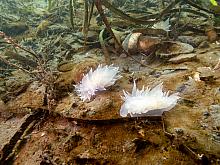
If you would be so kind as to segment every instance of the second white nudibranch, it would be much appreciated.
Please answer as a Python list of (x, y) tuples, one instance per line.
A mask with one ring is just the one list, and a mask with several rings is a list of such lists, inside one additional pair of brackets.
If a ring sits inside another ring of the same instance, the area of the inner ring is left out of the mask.
[(170, 31), (170, 26), (171, 26), (169, 21), (169, 17), (166, 21), (161, 21), (157, 23), (154, 24), (152, 28), (157, 29), (161, 29), (167, 32)]
[(79, 84), (75, 85), (75, 89), (77, 93), (83, 101), (88, 100), (86, 99), (90, 100), (93, 95), (95, 95), (95, 92), (99, 91), (106, 90), (106, 87), (108, 87), (114, 84), (116, 80), (117, 80), (122, 77), (118, 74), (119, 72), (119, 67), (114, 67), (113, 65), (107, 66), (107, 65), (105, 66), (99, 65), (96, 70), (93, 71), (92, 69), (85, 75), (84, 76)]
[(132, 117), (143, 116), (147, 115), (156, 116), (161, 116), (164, 111), (168, 111), (173, 108), (176, 104), (178, 99), (180, 98), (177, 93), (175, 93), (169, 96), (169, 92), (163, 92), (162, 90), (163, 86), (162, 83), (161, 83), (152, 89), (146, 88), (147, 89), (142, 88), (142, 90), (137, 89), (135, 81), (134, 82), (133, 88), (131, 94), (127, 92), (123, 91), (124, 95), (125, 96), (121, 98), (125, 101), (121, 107), (120, 112), (121, 117), (125, 117), (129, 115)]

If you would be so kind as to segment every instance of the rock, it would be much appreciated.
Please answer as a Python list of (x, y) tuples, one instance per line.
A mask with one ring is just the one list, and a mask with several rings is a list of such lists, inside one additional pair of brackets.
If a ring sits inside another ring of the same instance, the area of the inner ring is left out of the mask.
[(199, 48), (209, 48), (209, 44), (208, 41), (204, 41), (200, 43), (198, 47)]
[(211, 134), (213, 135), (212, 136), (214, 141), (220, 142), (220, 133), (215, 132)]
[(32, 82), (34, 83), (30, 84), (26, 91), (18, 96), (14, 99), (11, 100), (6, 104), (9, 111), (18, 112), (22, 111), (23, 108), (35, 108), (35, 109), (43, 107), (44, 103), (44, 100), (46, 89), (45, 85), (43, 85), (38, 82)]
[(188, 61), (191, 61), (196, 59), (196, 54), (195, 53), (192, 53), (188, 54), (183, 54), (176, 57), (174, 57), (170, 59), (169, 58), (169, 62), (176, 63), (180, 63)]
[(207, 27), (205, 30), (206, 34), (208, 38), (208, 41), (213, 42), (215, 42), (217, 40), (218, 36), (218, 35), (215, 29), (213, 28), (215, 27), (209, 26), (211, 27)]
[(14, 23), (10, 23), (6, 25), (2, 28), (6, 35), (10, 36), (14, 36), (19, 35), (23, 33), (29, 29), (27, 25), (23, 22), (12, 22)]
[[(193, 101), (197, 99), (202, 97), (203, 95), (203, 94), (205, 87), (205, 82), (202, 81), (198, 82), (191, 78), (189, 78), (189, 80), (183, 84), (184, 86), (181, 92), (181, 97), (185, 99), (187, 99), (191, 101)], [(190, 101), (189, 104), (191, 104)], [(192, 96), (193, 94), (193, 98)]]
[(160, 55), (158, 56), (165, 58), (170, 58), (176, 55), (190, 53), (194, 51), (194, 49), (191, 45), (184, 43), (172, 41), (166, 41), (161, 43), (161, 47), (156, 51), (156, 55)]
[(215, 104), (217, 105), (212, 105), (210, 106), (210, 110), (214, 112), (218, 112), (219, 111), (220, 113), (220, 104)]
[(106, 91), (102, 92), (98, 92), (96, 96), (90, 101), (86, 102), (84, 102), (77, 96), (73, 94), (69, 95), (70, 96), (65, 97), (58, 102), (57, 106), (54, 111), (55, 112), (61, 114), (62, 116), (74, 118), (91, 119), (100, 119), (104, 120), (108, 119), (112, 119), (118, 116), (119, 111), (118, 110), (121, 100), (119, 100), (120, 96), (119, 93), (110, 93), (109, 91)]
[(0, 94), (1, 94), (7, 91), (6, 90), (5, 88), (0, 86)]
[(113, 101), (112, 101), (110, 96), (106, 95), (97, 95), (95, 99), (91, 102), (90, 102), (86, 105), (86, 109), (90, 110), (87, 113), (88, 117), (89, 115), (90, 117), (95, 115), (99, 113), (103, 113), (103, 112), (108, 110), (111, 109), (112, 105), (113, 105)]
[(63, 145), (64, 145), (64, 150), (65, 152), (69, 152), (79, 145), (79, 143), (83, 138), (79, 133), (75, 132), (75, 133), (68, 136), (65, 141)]
[(13, 71), (11, 76), (6, 78), (8, 79), (5, 82), (5, 86), (7, 90), (7, 91), (12, 92), (16, 91), (17, 90), (23, 86), (26, 86), (24, 85), (29, 83), (31, 79), (30, 75), (27, 74), (20, 70), (15, 70), (17, 71)]
[(4, 102), (0, 99), (0, 112), (1, 112), (5, 110), (6, 110), (6, 106)]
[(213, 81), (214, 79), (215, 71), (214, 71), (209, 67), (199, 67), (198, 69), (197, 67), (197, 72), (199, 72), (199, 74), (200, 80), (205, 81)]
[[(86, 38), (87, 36), (87, 41), (92, 42), (97, 41), (98, 37), (98, 33), (95, 31), (93, 31), (89, 30), (87, 35)], [(81, 32), (77, 32), (79, 33), (74, 33), (74, 35), (75, 35), (82, 40), (86, 39), (85, 38), (84, 34)]]
[(214, 97), (217, 102), (220, 102), (220, 87), (215, 87), (217, 88), (213, 88), (212, 91)]
[(191, 45), (194, 47), (198, 47), (204, 40), (207, 40), (207, 36), (179, 36), (177, 40)]
[(216, 105), (212, 105), (209, 107), (212, 120), (213, 124), (213, 128), (219, 128), (220, 126), (220, 104), (214, 104)]
[(11, 113), (7, 111), (7, 107), (5, 103), (0, 99), (0, 115), (1, 117), (6, 119), (11, 117), (13, 115)]
[(59, 63), (57, 69), (58, 71), (62, 72), (66, 72), (70, 71), (75, 67), (73, 66), (77, 64), (76, 63), (72, 61), (66, 61)]
[(206, 117), (210, 116), (210, 113), (207, 111), (206, 110), (203, 114), (204, 117)]
[[(25, 121), (28, 115), (24, 116), (19, 116), (11, 118), (5, 121), (3, 120), (0, 124), (0, 143), (1, 155), (1, 159), (3, 155), (3, 148), (7, 145), (9, 146), (13, 142), (15, 141), (15, 138), (19, 135), (15, 136), (16, 134), (19, 130), (21, 126)], [(13, 139), (13, 141), (11, 140)], [(13, 138), (14, 137), (14, 140)]]
[(79, 101), (80, 100), (75, 97), (73, 96), (75, 95), (71, 94), (68, 96), (63, 98), (58, 102), (57, 106), (54, 111), (55, 112), (62, 114), (63, 116), (67, 116), (65, 115), (68, 114), (72, 107), (76, 107), (78, 106), (77, 104)]
[(141, 52), (145, 52), (151, 50), (149, 49), (155, 48), (155, 46), (159, 44), (161, 41), (159, 38), (155, 37), (144, 36), (140, 36), (139, 39), (138, 45), (136, 46), (138, 46), (138, 50)]
[(81, 80), (83, 76), (83, 74), (86, 74), (91, 68), (95, 69), (98, 65), (98, 62), (96, 60), (88, 59), (81, 62), (77, 63), (70, 62), (68, 63), (63, 63), (63, 65), (59, 65), (58, 70), (63, 71), (65, 72), (61, 72), (58, 78), (55, 83), (56, 83), (56, 85), (60, 87), (72, 85), (74, 83), (79, 83)]
[(197, 58), (199, 61), (200, 62), (204, 65), (206, 66), (213, 67), (218, 63), (220, 56), (220, 52), (216, 50), (214, 51), (208, 51), (205, 53), (197, 54)]
[[(201, 127), (202, 129), (206, 129), (210, 126), (206, 123), (201, 123)], [(205, 119), (207, 119), (206, 117)]]
[(184, 133), (183, 129), (181, 128), (174, 128), (174, 130), (177, 134), (178, 135), (183, 135)]
[(49, 33), (46, 35), (58, 35), (64, 32), (67, 32), (71, 30), (66, 26), (62, 25), (50, 25), (49, 27), (48, 25), (48, 30), (47, 28), (45, 32)]
[(20, 54), (22, 53), (17, 53), (11, 50), (5, 50), (3, 54), (6, 58), (7, 59), (11, 59), (16, 60), (16, 62), (24, 68), (27, 69), (31, 68), (29, 67), (36, 68), (38, 66), (37, 62), (36, 62), (33, 60), (28, 56), (28, 57), (24, 55)]

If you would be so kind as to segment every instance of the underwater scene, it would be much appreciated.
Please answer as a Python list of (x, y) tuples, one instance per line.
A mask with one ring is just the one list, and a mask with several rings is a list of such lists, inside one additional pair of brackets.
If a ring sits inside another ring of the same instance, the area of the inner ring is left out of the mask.
[(0, 0), (0, 151), (0, 165), (53, 165), (98, 164), (133, 165), (173, 165), (220, 164), (220, 0)]

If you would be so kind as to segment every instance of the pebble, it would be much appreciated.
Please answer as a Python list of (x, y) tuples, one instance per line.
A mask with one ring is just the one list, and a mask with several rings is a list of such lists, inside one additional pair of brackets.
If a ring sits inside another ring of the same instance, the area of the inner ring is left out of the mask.
[(210, 108), (211, 111), (215, 113), (219, 111), (220, 113), (220, 104), (214, 104), (216, 105), (211, 105)]
[(197, 72), (201, 73), (199, 75), (201, 80), (207, 81), (205, 80), (209, 81), (213, 79), (215, 74), (215, 72), (209, 67), (198, 67), (197, 70)]
[(211, 115), (210, 114), (208, 111), (205, 111), (203, 114), (203, 116), (207, 117)]
[(220, 142), (220, 133), (214, 133), (212, 134), (213, 140), (214, 140), (218, 142)]
[(218, 62), (220, 56), (220, 52), (216, 50), (214, 51), (208, 51), (204, 53), (197, 53), (197, 58), (201, 64), (202, 63), (205, 67), (206, 66), (214, 67)]
[(179, 135), (182, 135), (184, 132), (182, 128), (174, 128), (175, 132)]
[(182, 63), (183, 62), (195, 60), (197, 55), (195, 53), (191, 53), (189, 54), (182, 54), (176, 57), (174, 57), (170, 59), (169, 58), (169, 62), (176, 63)]

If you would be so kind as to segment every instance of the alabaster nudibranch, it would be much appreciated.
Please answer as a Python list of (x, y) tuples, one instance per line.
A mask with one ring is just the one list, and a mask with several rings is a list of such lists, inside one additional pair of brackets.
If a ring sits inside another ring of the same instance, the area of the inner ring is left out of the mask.
[(133, 88), (131, 94), (125, 91), (123, 91), (124, 95), (125, 96), (121, 98), (125, 101), (121, 107), (120, 112), (121, 117), (125, 117), (129, 115), (132, 117), (143, 116), (147, 115), (156, 116), (161, 116), (164, 111), (168, 111), (173, 108), (176, 104), (178, 99), (180, 98), (177, 93), (170, 95), (169, 96), (169, 92), (163, 92), (162, 90), (163, 86), (162, 83), (161, 83), (152, 89), (148, 88), (144, 89), (144, 86), (141, 90), (137, 89), (135, 81), (134, 82)]
[(161, 21), (157, 23), (154, 24), (152, 28), (157, 29), (161, 29), (167, 32), (170, 31), (170, 26), (171, 26), (169, 22), (169, 18), (165, 21)]
[(94, 96), (97, 91), (101, 91), (106, 90), (106, 87), (108, 87), (112, 85), (114, 85), (115, 81), (122, 77), (118, 74), (119, 72), (119, 67), (114, 67), (113, 65), (107, 66), (107, 65), (105, 66), (99, 65), (96, 70), (94, 70), (93, 72), (92, 67), (89, 72), (85, 75), (84, 76), (79, 84), (75, 85), (75, 89), (77, 93), (83, 101), (88, 100), (86, 99), (90, 100), (92, 96)]

